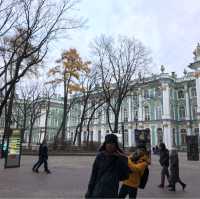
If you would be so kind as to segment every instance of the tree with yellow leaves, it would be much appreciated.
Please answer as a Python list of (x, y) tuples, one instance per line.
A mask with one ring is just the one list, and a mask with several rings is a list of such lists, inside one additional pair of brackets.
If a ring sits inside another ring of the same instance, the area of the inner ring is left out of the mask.
[(53, 68), (49, 70), (49, 75), (54, 77), (54, 79), (48, 83), (56, 84), (57, 85), (62, 83), (63, 85), (64, 99), (64, 106), (62, 122), (60, 127), (55, 137), (55, 145), (58, 141), (58, 139), (61, 132), (61, 145), (64, 145), (65, 136), (66, 124), (67, 115), (69, 111), (71, 106), (68, 99), (70, 94), (74, 92), (81, 91), (82, 87), (79, 85), (78, 81), (81, 75), (82, 75), (86, 74), (90, 72), (90, 67), (89, 69), (90, 62), (88, 61), (83, 61), (76, 49), (69, 49), (69, 50), (62, 53), (61, 59), (57, 60), (58, 65)]

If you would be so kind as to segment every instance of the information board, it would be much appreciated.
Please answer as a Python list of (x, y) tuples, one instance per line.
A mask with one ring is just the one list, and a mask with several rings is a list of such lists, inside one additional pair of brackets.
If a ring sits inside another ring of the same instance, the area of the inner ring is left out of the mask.
[(19, 129), (11, 129), (10, 136), (9, 134), (8, 140), (6, 153), (5, 160), (5, 168), (7, 168), (20, 167), (21, 151), (22, 141), (21, 130)]
[(187, 156), (188, 160), (194, 161), (198, 161), (199, 160), (199, 156), (198, 143), (198, 135), (191, 135), (186, 137), (187, 145)]
[(150, 159), (151, 157), (151, 142), (150, 129), (135, 129), (135, 136), (136, 148), (139, 145), (145, 145)]

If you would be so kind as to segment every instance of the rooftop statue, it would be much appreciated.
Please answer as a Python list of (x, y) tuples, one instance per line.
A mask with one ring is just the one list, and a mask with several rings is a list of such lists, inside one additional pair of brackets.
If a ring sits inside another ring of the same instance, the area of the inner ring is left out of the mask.
[(194, 60), (195, 62), (200, 61), (200, 44), (198, 43), (196, 48), (193, 52), (194, 56)]

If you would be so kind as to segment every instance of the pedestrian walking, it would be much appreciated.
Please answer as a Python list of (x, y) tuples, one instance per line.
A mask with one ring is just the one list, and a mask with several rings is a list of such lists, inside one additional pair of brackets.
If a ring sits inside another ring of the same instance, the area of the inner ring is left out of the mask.
[(50, 174), (51, 173), (49, 169), (48, 168), (48, 147), (46, 141), (47, 140), (43, 140), (42, 144), (40, 144), (39, 151), (39, 158), (36, 164), (33, 166), (32, 171), (37, 173), (40, 171), (38, 170), (41, 165), (44, 164), (44, 169), (47, 174)]
[(186, 184), (180, 179), (179, 172), (179, 162), (178, 153), (176, 149), (175, 148), (171, 150), (170, 157), (170, 180), (169, 191), (176, 191), (176, 183), (179, 183), (182, 187), (183, 191), (186, 187)]
[(160, 143), (159, 150), (160, 154), (160, 158), (159, 160), (161, 167), (162, 165), (161, 176), (161, 181), (160, 185), (157, 186), (160, 188), (164, 188), (165, 182), (165, 176), (167, 177), (168, 183), (169, 181), (169, 169), (168, 171), (169, 163), (169, 152), (164, 143)]
[[(119, 198), (126, 198), (127, 194), (131, 199), (136, 199), (137, 195), (138, 188), (140, 187), (141, 180), (145, 170), (147, 168), (150, 163), (149, 159), (147, 155), (146, 150), (143, 146), (142, 148), (138, 148), (135, 152), (128, 157), (128, 165), (132, 172), (127, 180), (123, 181), (122, 186), (119, 192)], [(146, 182), (145, 183), (146, 185)]]
[(118, 139), (116, 135), (112, 134), (109, 134), (105, 136), (105, 141), (99, 150), (93, 165), (92, 172), (89, 182), (87, 192), (85, 196), (87, 198), (118, 198), (118, 196), (119, 182), (124, 180), (128, 178), (129, 177), (129, 173), (130, 171), (128, 165), (128, 159), (123, 152), (119, 147), (118, 143)]

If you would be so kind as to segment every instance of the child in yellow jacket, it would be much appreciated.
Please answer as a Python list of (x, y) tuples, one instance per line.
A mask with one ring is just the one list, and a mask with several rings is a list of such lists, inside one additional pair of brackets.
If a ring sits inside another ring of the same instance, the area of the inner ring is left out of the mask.
[(137, 151), (132, 154), (132, 155), (128, 157), (128, 165), (132, 172), (127, 180), (123, 181), (122, 186), (119, 193), (119, 198), (125, 198), (128, 194), (129, 196), (129, 198), (133, 198), (133, 199), (137, 197), (137, 190), (140, 184), (141, 178), (143, 174), (145, 169), (148, 166), (149, 162), (150, 164), (149, 159), (143, 150), (137, 149)]

